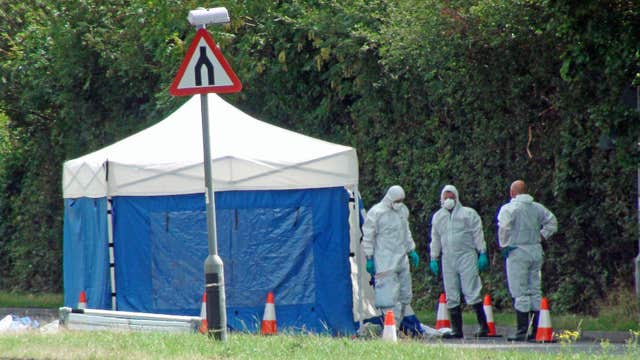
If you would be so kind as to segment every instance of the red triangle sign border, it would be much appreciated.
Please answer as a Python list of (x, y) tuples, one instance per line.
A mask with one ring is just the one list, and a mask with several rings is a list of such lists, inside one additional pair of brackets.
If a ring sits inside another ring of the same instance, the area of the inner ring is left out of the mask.
[[(197, 31), (195, 36), (191, 43), (186, 55), (181, 64), (178, 72), (169, 90), (170, 94), (174, 96), (182, 96), (209, 93), (232, 93), (241, 91), (242, 85), (235, 73), (224, 57), (211, 36), (206, 29), (202, 28)], [(179, 85), (196, 50), (201, 39), (204, 39), (218, 61), (231, 81), (233, 85), (213, 86), (203, 86), (184, 88), (178, 88)]]

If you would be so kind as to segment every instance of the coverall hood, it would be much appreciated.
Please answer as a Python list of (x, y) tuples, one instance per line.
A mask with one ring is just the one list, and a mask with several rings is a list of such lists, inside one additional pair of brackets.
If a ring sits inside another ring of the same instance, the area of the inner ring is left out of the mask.
[(533, 203), (534, 200), (532, 196), (528, 194), (518, 194), (513, 200), (518, 202), (527, 203)]
[(405, 196), (405, 193), (402, 187), (398, 185), (395, 185), (390, 187), (386, 193), (385, 197), (383, 198), (382, 202), (390, 208), (393, 203), (394, 202), (400, 200), (404, 200)]
[(444, 193), (448, 191), (453, 193), (455, 196), (456, 205), (455, 206), (456, 208), (462, 206), (459, 198), (459, 194), (457, 188), (453, 185), (445, 185), (442, 190), (441, 192), (440, 201), (441, 206), (443, 206), (444, 198)]

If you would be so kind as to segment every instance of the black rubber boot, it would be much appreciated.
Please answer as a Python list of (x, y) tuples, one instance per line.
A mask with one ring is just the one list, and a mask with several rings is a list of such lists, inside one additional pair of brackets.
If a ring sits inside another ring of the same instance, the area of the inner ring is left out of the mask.
[(521, 312), (516, 310), (516, 316), (517, 326), (516, 333), (512, 336), (508, 337), (507, 340), (512, 341), (527, 341), (527, 334), (529, 322), (529, 312)]
[(461, 305), (453, 308), (449, 309), (451, 320), (452, 332), (449, 334), (445, 334), (442, 338), (452, 338), (456, 339), (463, 338), (462, 321), (462, 316)]
[(529, 312), (529, 314), (532, 319), (532, 329), (531, 333), (528, 337), (529, 341), (530, 340), (536, 341), (535, 340), (537, 333), (539, 318), (539, 311), (533, 311)]
[(488, 337), (489, 331), (487, 321), (482, 302), (478, 303), (473, 305), (473, 306), (479, 326), (478, 330), (474, 334), (475, 337)]

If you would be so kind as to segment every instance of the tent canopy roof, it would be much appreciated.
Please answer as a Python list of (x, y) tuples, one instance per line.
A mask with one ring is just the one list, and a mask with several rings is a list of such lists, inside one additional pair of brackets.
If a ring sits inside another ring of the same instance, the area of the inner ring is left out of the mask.
[[(327, 142), (274, 126), (256, 119), (241, 111), (214, 94), (208, 94), (208, 99), (212, 168), (215, 191), (240, 190), (297, 189), (356, 185), (358, 180), (357, 154), (353, 148)], [(142, 196), (204, 193), (204, 180), (202, 130), (200, 96), (196, 95), (163, 121), (118, 142), (90, 154), (65, 162), (63, 170), (63, 198), (118, 196)]]

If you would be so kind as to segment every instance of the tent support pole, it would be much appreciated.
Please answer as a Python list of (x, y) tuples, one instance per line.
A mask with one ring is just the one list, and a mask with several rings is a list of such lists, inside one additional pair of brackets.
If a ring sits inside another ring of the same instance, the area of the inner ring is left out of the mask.
[[(358, 265), (358, 281), (359, 303), (359, 325), (358, 332), (363, 331), (364, 303), (364, 293), (362, 284), (364, 280), (362, 270), (360, 266), (362, 259), (362, 247), (359, 240), (358, 245), (356, 253), (356, 262)], [(360, 221), (360, 203), (358, 187), (357, 185), (354, 185), (354, 192), (353, 194), (354, 198), (355, 216), (354, 223), (357, 229), (360, 229), (361, 226)]]
[(107, 196), (107, 228), (108, 236), (109, 258), (110, 275), (111, 295), (111, 307), (113, 311), (117, 310), (116, 297), (116, 291), (115, 268), (115, 259), (113, 231), (113, 216), (112, 197)]

